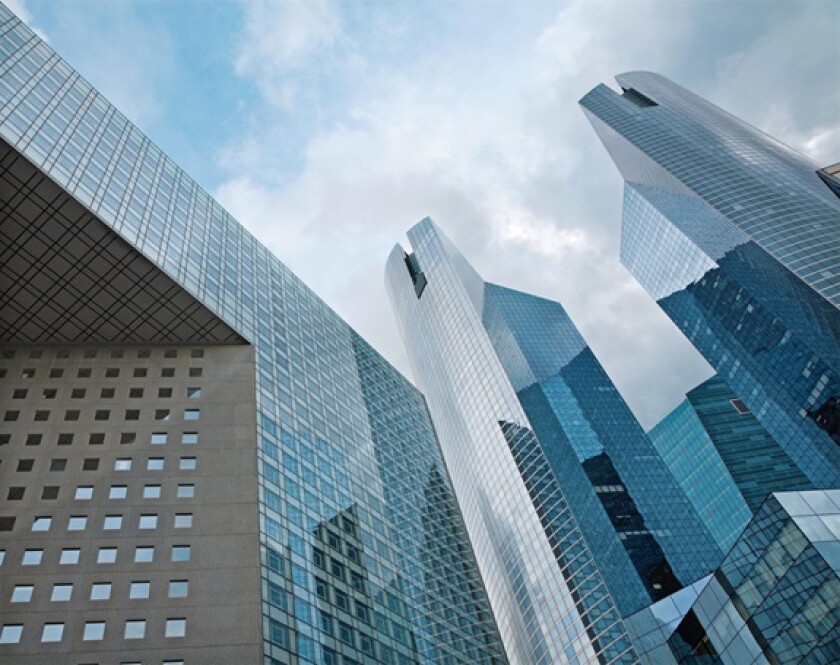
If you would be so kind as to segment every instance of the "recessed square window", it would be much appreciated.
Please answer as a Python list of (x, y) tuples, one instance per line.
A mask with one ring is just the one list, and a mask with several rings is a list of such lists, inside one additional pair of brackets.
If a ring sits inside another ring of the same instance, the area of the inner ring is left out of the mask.
[(129, 398), (143, 398), (144, 394), (144, 388), (130, 388), (129, 393)]
[(100, 398), (105, 399), (111, 399), (115, 397), (115, 388), (102, 388), (100, 391)]
[(174, 521), (174, 528), (191, 528), (193, 524), (193, 514), (176, 514)]
[(203, 369), (199, 367), (190, 367), (188, 374), (190, 378), (197, 378), (202, 377), (203, 373)]
[(42, 390), (41, 399), (51, 400), (56, 398), (57, 394), (57, 389), (51, 388), (46, 388)]
[(120, 434), (120, 445), (129, 445), (135, 443), (136, 439), (136, 433), (132, 432), (125, 432)]
[(66, 470), (67, 461), (66, 458), (55, 458), (51, 460), (49, 470), (52, 472), (62, 472)]
[(154, 419), (157, 421), (168, 421), (171, 417), (171, 413), (170, 409), (155, 409)]
[(150, 581), (132, 581), (130, 585), (129, 596), (130, 599), (148, 599), (150, 595)]
[(30, 585), (18, 585), (14, 587), (11, 598), (11, 603), (29, 603), (32, 598), (34, 586)]
[(172, 395), (172, 388), (164, 387), (166, 388), (159, 388), (158, 391), (158, 397), (161, 398), (170, 398)]
[(114, 471), (130, 471), (132, 464), (132, 458), (118, 458), (115, 460)]
[(139, 529), (153, 529), (157, 528), (158, 518), (157, 514), (151, 514), (147, 515), (141, 515), (139, 521)]
[(34, 518), (31, 530), (34, 532), (47, 532), (51, 529), (52, 518), (48, 516), (40, 516)]
[(195, 490), (195, 486), (192, 484), (179, 484), (177, 488), (177, 498), (190, 498), (194, 497)]
[(77, 373), (77, 377), (80, 378), (87, 378), (91, 377), (92, 373), (92, 369), (90, 368), (79, 368)]
[(199, 420), (200, 416), (200, 409), (186, 409), (184, 412), (184, 419), (188, 421), (195, 421)]
[(0, 532), (8, 532), (13, 530), (16, 521), (16, 517), (12, 516), (4, 516), (0, 518)]
[(122, 528), (123, 517), (120, 515), (108, 515), (104, 517), (103, 526), (103, 530), (118, 530)]
[(167, 443), (168, 435), (164, 432), (162, 433), (153, 433), (151, 436), (151, 445), (162, 445)]
[(7, 433), (4, 433), (0, 434), (0, 446), (4, 446), (9, 444), (11, 440), (11, 434)]
[(5, 560), (6, 551), (4, 549), (0, 549), (0, 566), (2, 566)]
[(125, 415), (124, 417), (126, 421), (134, 421), (139, 420), (140, 415), (140, 411), (131, 409), (125, 411)]
[(80, 414), (80, 410), (65, 410), (64, 420), (72, 422), (79, 420)]
[(63, 639), (64, 625), (63, 623), (46, 623), (43, 628), (41, 639), (41, 643), (46, 643), (59, 642)]
[(68, 445), (72, 445), (75, 436), (71, 433), (59, 433), (57, 441), (57, 445), (61, 446)]
[(197, 467), (197, 459), (194, 457), (182, 457), (179, 461), (179, 470), (195, 470)]
[(31, 368), (25, 368), (21, 370), (21, 375), (20, 373), (21, 378), (33, 378), (35, 375), (35, 369)]
[(97, 557), (97, 564), (106, 564), (115, 563), (117, 560), (117, 547), (102, 547), (98, 550)]
[(34, 415), (34, 421), (39, 422), (44, 422), (49, 419), (50, 411), (48, 410), (37, 410)]
[(100, 445), (104, 444), (105, 438), (105, 433), (91, 433), (89, 436), (89, 445)]
[(144, 378), (147, 376), (148, 372), (147, 368), (134, 368), (133, 373), (133, 377), (138, 378)]
[(43, 486), (42, 491), (41, 500), (54, 500), (58, 498), (59, 494), (59, 486)]
[(71, 399), (83, 399), (86, 394), (86, 389), (82, 388), (75, 388), (71, 390)]
[(137, 563), (141, 563), (152, 562), (154, 558), (154, 546), (139, 546), (135, 548), (135, 554), (134, 561)]
[(3, 420), (6, 422), (14, 422), (18, 420), (20, 411), (15, 410), (5, 412)]
[(25, 441), (25, 445), (30, 446), (36, 446), (41, 444), (42, 440), (42, 434), (28, 434)]
[(161, 369), (161, 377), (166, 378), (171, 378), (175, 376), (175, 369), (173, 368), (165, 367)]
[(80, 550), (76, 548), (65, 548), (67, 549), (62, 549), (60, 557), (59, 564), (64, 565), (74, 565), (79, 563), (80, 555)]
[(100, 462), (99, 458), (84, 458), (82, 469), (85, 471), (93, 471), (99, 469), (99, 462)]
[(164, 358), (177, 358), (177, 349), (167, 349), (165, 350), (164, 351)]
[(198, 432), (184, 432), (182, 435), (182, 443), (188, 445), (193, 445), (198, 443)]
[(109, 490), (109, 499), (118, 500), (127, 498), (127, 486), (123, 485), (112, 485)]
[(172, 580), (169, 582), (168, 595), (169, 598), (184, 598), (188, 596), (188, 590), (189, 582), (186, 580)]
[(0, 630), (0, 644), (18, 644), (21, 639), (23, 628), (22, 624), (3, 624)]
[(49, 373), (49, 377), (52, 378), (60, 378), (62, 377), (64, 372), (63, 368), (52, 368)]
[(201, 387), (188, 387), (186, 391), (186, 396), (189, 398), (194, 398), (196, 399), (201, 397)]
[(76, 489), (74, 498), (77, 500), (91, 500), (93, 497), (93, 493), (94, 489), (93, 486), (78, 486)]
[(24, 399), (27, 397), (28, 391), (27, 389), (15, 389), (12, 394), (12, 399)]
[(143, 499), (156, 499), (160, 498), (161, 494), (161, 485), (145, 485), (143, 492)]
[(88, 359), (92, 359), (96, 358), (97, 353), (96, 350), (88, 349), (83, 352), (83, 358)]
[(191, 555), (191, 547), (188, 545), (176, 545), (171, 547), (171, 560), (174, 562), (185, 562), (190, 561)]
[(73, 588), (73, 584), (65, 583), (54, 584), (52, 591), (50, 600), (53, 602), (67, 602), (71, 600)]
[(84, 628), (83, 637), (83, 641), (99, 641), (104, 640), (106, 623), (101, 621), (94, 621), (92, 622), (86, 622)]
[(192, 349), (190, 355), (191, 358), (203, 358), (204, 356), (204, 350), (202, 349)]
[(24, 552), (21, 565), (26, 566), (31, 566), (40, 565), (43, 555), (43, 549), (28, 549)]
[(105, 421), (109, 420), (110, 416), (110, 410), (95, 410), (95, 421)]
[(110, 353), (110, 357), (113, 359), (120, 359), (124, 357), (124, 351), (121, 349), (113, 349)]
[(105, 373), (105, 377), (108, 378), (118, 378), (120, 373), (120, 372), (119, 368), (106, 368)]
[(7, 500), (13, 501), (22, 500), (25, 494), (25, 487), (10, 487), (7, 496)]
[(138, 351), (137, 356), (138, 359), (150, 358), (151, 352), (150, 354), (150, 350), (146, 349), (143, 349)]
[(91, 587), (90, 600), (109, 600), (111, 596), (112, 583), (108, 582), (104, 582), (100, 583), (94, 583)]
[(124, 639), (128, 640), (131, 639), (144, 639), (145, 635), (146, 624), (146, 620), (127, 620), (125, 624), (124, 635)]
[(186, 633), (186, 618), (174, 618), (172, 619), (167, 619), (165, 626), (165, 637), (170, 638), (176, 638), (185, 637)]
[(34, 464), (34, 459), (21, 459), (18, 461), (17, 470), (19, 472), (31, 472), (33, 468)]
[(68, 521), (67, 531), (82, 531), (86, 529), (87, 521), (87, 516), (71, 516)]
[(164, 458), (158, 457), (149, 458), (147, 462), (147, 470), (152, 470), (156, 471), (164, 469)]

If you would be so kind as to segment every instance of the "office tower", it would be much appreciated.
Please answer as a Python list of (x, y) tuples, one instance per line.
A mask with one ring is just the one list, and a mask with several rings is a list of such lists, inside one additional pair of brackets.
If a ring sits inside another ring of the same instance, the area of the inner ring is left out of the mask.
[(786, 146), (664, 78), (653, 73), (633, 72), (616, 77), (622, 94), (600, 84), (581, 99), (581, 106), (625, 179), (621, 261), (716, 370), (816, 488), (840, 484), (840, 270), (840, 201), (830, 183), (836, 182), (836, 168), (817, 169), (816, 165)]
[(751, 518), (772, 492), (813, 489), (812, 485), (775, 440), (771, 437), (745, 405), (718, 376), (713, 376), (687, 393), (686, 399), (649, 432), (650, 438), (706, 525), (711, 529), (722, 550), (728, 551)]
[(420, 388), (425, 394), (494, 611), (511, 657), (519, 662), (561, 662), (577, 658), (610, 662), (635, 659), (622, 619), (707, 574), (719, 563), (722, 553), (604, 371), (560, 304), (485, 282), (429, 218), (409, 230), (410, 254), (397, 245), (388, 259), (386, 283)]
[(5, 7), (0, 6), (0, 540), (0, 662), (18, 665), (120, 663), (209, 665), (236, 663), (505, 663), (506, 659), (423, 398), (414, 388), (161, 151)]

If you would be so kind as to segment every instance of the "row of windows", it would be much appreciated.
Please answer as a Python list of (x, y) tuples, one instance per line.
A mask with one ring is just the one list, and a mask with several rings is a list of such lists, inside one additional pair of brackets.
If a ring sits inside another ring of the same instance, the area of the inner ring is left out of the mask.
[[(55, 583), (52, 588), (50, 596), (50, 602), (69, 602), (72, 598), (74, 587), (74, 583)], [(149, 599), (151, 591), (151, 582), (147, 580), (130, 581), (128, 593), (128, 598), (132, 600), (137, 599)], [(9, 603), (31, 603), (35, 589), (34, 584), (20, 584), (14, 586)], [(89, 600), (110, 600), (112, 596), (112, 582), (95, 582), (91, 584)], [(168, 581), (167, 598), (187, 598), (189, 590), (189, 580), (178, 579)]]
[[(25, 379), (35, 378), (38, 373), (37, 368), (22, 368), (19, 373), (19, 377)], [(149, 368), (143, 367), (137, 367), (132, 370), (131, 376), (134, 378), (145, 378), (149, 377)], [(93, 368), (89, 367), (79, 367), (76, 372), (76, 378), (91, 378), (93, 375)], [(119, 378), (121, 374), (121, 368), (114, 367), (105, 369), (103, 374), (104, 378)], [(172, 367), (163, 367), (159, 370), (161, 378), (172, 378), (176, 376), (176, 368)], [(64, 378), (65, 368), (56, 367), (48, 370), (48, 378)], [(191, 378), (203, 377), (203, 367), (189, 367), (187, 370), (187, 376)], [(6, 378), (8, 375), (8, 368), (0, 368), (0, 378)]]
[[(141, 619), (125, 620), (123, 632), (123, 638), (127, 640), (146, 639), (146, 619)], [(65, 624), (61, 622), (54, 623), (44, 623), (40, 641), (44, 643), (55, 643), (63, 641)], [(106, 621), (87, 621), (84, 626), (82, 641), (100, 641), (105, 639)], [(21, 641), (24, 627), (22, 624), (4, 624), (0, 630), (0, 644), (16, 644)], [(171, 638), (180, 638), (186, 636), (186, 618), (167, 618), (165, 624), (164, 637)]]
[[(146, 484), (143, 488), (142, 499), (161, 499), (162, 486), (158, 484)], [(110, 485), (108, 494), (108, 498), (114, 500), (126, 499), (128, 494), (128, 485)], [(89, 500), (94, 497), (94, 486), (77, 486), (74, 496), (75, 500)], [(194, 484), (177, 484), (176, 498), (194, 498), (195, 488)], [(54, 500), (58, 498), (60, 490), (60, 486), (43, 486), (41, 496), (41, 500)], [(7, 500), (23, 500), (27, 487), (10, 487), (7, 496)]]
[[(31, 531), (36, 532), (49, 532), (53, 522), (53, 516), (36, 516), (33, 520)], [(106, 515), (103, 520), (103, 530), (119, 530), (123, 529), (124, 515)], [(139, 516), (138, 529), (156, 529), (158, 525), (158, 514), (143, 514)], [(68, 520), (67, 531), (82, 531), (87, 528), (88, 516), (71, 516)], [(174, 528), (191, 528), (193, 524), (193, 513), (177, 513), (174, 519)], [(13, 517), (0, 519), (17, 519)]]
[[(12, 390), (11, 398), (15, 400), (28, 399), (30, 391), (28, 388), (16, 388)], [(47, 400), (56, 399), (58, 394), (58, 388), (42, 388), (40, 394), (40, 398)], [(87, 397), (88, 393), (87, 389), (83, 388), (70, 388), (70, 399), (83, 399)], [(128, 398), (145, 398), (145, 388), (141, 387), (129, 387), (128, 392)], [(200, 387), (187, 387), (185, 390), (185, 397), (192, 399), (199, 399), (202, 393)], [(112, 388), (100, 388), (99, 397), (103, 399), (110, 399), (115, 397), (116, 393), (116, 389)], [(173, 395), (173, 387), (159, 387), (157, 395), (160, 398), (171, 398)]]
[[(56, 440), (56, 445), (62, 446), (73, 445), (75, 438), (75, 433), (58, 433)], [(131, 445), (137, 442), (137, 432), (121, 432), (119, 439), (119, 445)], [(25, 446), (39, 446), (43, 441), (44, 434), (39, 433), (31, 433), (26, 435)], [(161, 432), (154, 432), (150, 438), (150, 443), (155, 445), (166, 444), (169, 439), (169, 433)], [(181, 436), (181, 443), (189, 445), (199, 443), (199, 436), (197, 432), (183, 432)], [(88, 441), (89, 445), (104, 445), (106, 433), (88, 433)], [(8, 445), (11, 440), (11, 433), (0, 434), (0, 445)]]
[[(173, 409), (154, 409), (154, 421), (170, 421), (173, 416)], [(200, 419), (200, 409), (183, 409), (183, 421), (196, 421)], [(94, 414), (94, 421), (108, 421), (111, 417), (111, 409), (95, 409)], [(51, 410), (36, 410), (32, 419), (36, 422), (47, 422), (51, 415)], [(65, 410), (63, 420), (69, 422), (79, 421), (81, 417), (81, 410)], [(140, 420), (141, 409), (125, 409), (123, 418), (127, 421)], [(20, 410), (5, 410), (3, 420), (5, 422), (17, 422), (20, 417)]]
[[(25, 549), (21, 561), (21, 566), (34, 566), (41, 565), (44, 555), (44, 549)], [(175, 562), (186, 562), (191, 560), (191, 545), (172, 545), (170, 551), (170, 561)], [(134, 563), (140, 563), (154, 562), (155, 546), (135, 546), (134, 551)], [(118, 547), (100, 547), (97, 551), (96, 563), (103, 564), (117, 563)], [(59, 565), (74, 565), (79, 563), (81, 554), (80, 548), (62, 548), (59, 560)], [(0, 550), (0, 567), (5, 562), (6, 550)]]
[[(146, 461), (146, 470), (155, 471), (163, 470), (165, 466), (165, 457), (148, 457)], [(134, 462), (132, 457), (121, 457), (114, 460), (114, 471), (130, 471)], [(67, 458), (54, 458), (49, 461), (49, 472), (64, 472), (67, 468)], [(19, 459), (16, 468), (17, 472), (25, 473), (32, 472), (35, 466), (35, 459), (34, 458)], [(179, 470), (195, 470), (197, 466), (197, 457), (179, 457)], [(84, 458), (82, 462), (81, 470), (86, 471), (94, 471), (99, 469), (100, 458)]]
[[(96, 349), (85, 349), (81, 355), (83, 359), (93, 359), (97, 357), (98, 353)], [(32, 359), (38, 359), (44, 357), (44, 350), (40, 349), (33, 349), (28, 352), (28, 357)], [(120, 359), (125, 357), (125, 351), (122, 349), (111, 349), (109, 357), (113, 359)], [(162, 354), (164, 358), (177, 358), (179, 354), (179, 349), (165, 349)], [(16, 357), (17, 351), (10, 349), (4, 349), (0, 355), (4, 359), (12, 359)], [(151, 349), (141, 349), (137, 351), (136, 357), (140, 359), (147, 359), (151, 357)], [(65, 359), (70, 358), (71, 354), (69, 350), (62, 349), (55, 352), (55, 357), (59, 359)], [(204, 358), (204, 349), (190, 349), (190, 358)]]

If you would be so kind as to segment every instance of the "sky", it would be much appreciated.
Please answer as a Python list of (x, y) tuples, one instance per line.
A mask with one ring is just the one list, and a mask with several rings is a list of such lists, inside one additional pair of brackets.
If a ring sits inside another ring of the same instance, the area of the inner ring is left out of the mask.
[(681, 401), (685, 392), (712, 374), (709, 367), (619, 263), (622, 180), (576, 103), (588, 90), (624, 71), (644, 69), (661, 73), (808, 155), (821, 166), (840, 161), (840, 3), (829, 0), (568, 0), (564, 2), (309, 0), (6, 0), (7, 4), (396, 366), (410, 376), (409, 366), (385, 292), (383, 271), (388, 252), (414, 223), (430, 215), (488, 281), (561, 301), (644, 426), (650, 427)]

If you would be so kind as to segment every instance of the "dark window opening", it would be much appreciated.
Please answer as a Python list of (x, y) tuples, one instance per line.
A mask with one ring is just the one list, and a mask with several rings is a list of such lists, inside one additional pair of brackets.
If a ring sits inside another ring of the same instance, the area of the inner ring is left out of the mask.
[(647, 96), (632, 88), (623, 89), (623, 97), (635, 105), (641, 108), (645, 108), (658, 106), (658, 104)]
[(420, 298), (427, 284), (427, 280), (421, 269), (418, 261), (414, 253), (404, 255), (404, 259), (406, 266), (414, 287), (415, 293), (418, 299)]
[(744, 402), (740, 399), (736, 398), (729, 401), (739, 414), (744, 414), (749, 413), (749, 409)]

